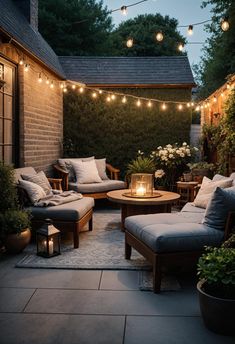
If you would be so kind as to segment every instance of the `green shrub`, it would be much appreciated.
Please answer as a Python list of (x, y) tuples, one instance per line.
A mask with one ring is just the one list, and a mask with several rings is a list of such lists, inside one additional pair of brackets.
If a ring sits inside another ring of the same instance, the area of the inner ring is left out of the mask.
[(26, 212), (21, 210), (9, 210), (3, 213), (0, 213), (0, 225), (3, 237), (4, 236), (14, 233), (19, 233), (30, 227), (30, 218), (29, 213)]
[(9, 165), (5, 165), (1, 160), (0, 163), (0, 211), (3, 212), (9, 209), (18, 207), (18, 203), (16, 187), (14, 181), (14, 171), (13, 167)]

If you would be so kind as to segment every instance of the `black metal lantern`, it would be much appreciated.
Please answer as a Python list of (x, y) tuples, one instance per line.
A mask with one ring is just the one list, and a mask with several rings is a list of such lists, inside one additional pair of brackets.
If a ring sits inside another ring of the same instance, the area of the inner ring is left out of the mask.
[(37, 255), (47, 258), (49, 258), (60, 254), (60, 231), (52, 225), (52, 221), (50, 219), (46, 219), (45, 222), (40, 229), (38, 229), (36, 234), (37, 250)]

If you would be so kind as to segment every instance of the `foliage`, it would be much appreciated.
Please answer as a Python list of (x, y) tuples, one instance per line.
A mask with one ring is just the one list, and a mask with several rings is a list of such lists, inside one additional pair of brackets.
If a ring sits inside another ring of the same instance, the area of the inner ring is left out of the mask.
[(188, 163), (187, 165), (190, 169), (192, 171), (196, 169), (206, 169), (210, 171), (214, 171), (215, 169), (215, 165), (213, 163), (209, 163), (205, 161), (200, 161), (198, 162), (192, 163)]
[[(194, 71), (196, 75), (197, 82), (200, 86), (199, 93), (199, 98), (205, 98), (222, 85), (225, 81), (225, 79), (229, 74), (234, 73), (235, 67), (235, 27), (234, 23), (235, 21), (235, 2), (232, 0), (206, 0), (202, 2), (202, 7), (206, 7), (208, 4), (212, 6), (211, 13), (212, 11), (212, 22), (206, 26), (206, 29), (211, 35), (207, 42), (207, 43), (203, 50), (204, 54), (199, 65), (194, 66)], [(228, 31), (224, 32), (221, 30), (220, 23), (225, 16), (229, 16), (230, 27)]]
[[(189, 136), (191, 120), (191, 112), (189, 108), (182, 111), (177, 111), (174, 104), (170, 104), (166, 110), (163, 112), (157, 104), (150, 108), (143, 106), (137, 108), (134, 102), (130, 99), (126, 104), (120, 103), (120, 98), (107, 104), (102, 96), (95, 100), (91, 99), (90, 92), (80, 96), (76, 91), (69, 91), (64, 97), (64, 138), (66, 145), (64, 152), (64, 156), (85, 156), (94, 155), (98, 158), (106, 157), (108, 162), (121, 169), (123, 178), (128, 163), (134, 158), (140, 147), (148, 154), (152, 151), (153, 147), (166, 144), (169, 142), (182, 142), (188, 140)], [(149, 98), (155, 98), (157, 92), (157, 98), (162, 99), (187, 101), (191, 98), (190, 90), (176, 89), (115, 89), (116, 92), (126, 93)]]
[(228, 154), (235, 155), (235, 90), (233, 90), (230, 95), (226, 103), (224, 108), (225, 114), (222, 118), (217, 126), (213, 125), (205, 125), (203, 126), (201, 142), (205, 142), (206, 141), (210, 150), (217, 149), (217, 163), (218, 167), (217, 171), (222, 174), (226, 174), (227, 170), (228, 158)]
[(12, 166), (8, 165), (4, 165), (4, 163), (0, 161), (0, 190), (1, 194), (0, 201), (0, 236), (2, 240), (5, 235), (13, 233), (18, 233), (30, 227), (30, 214), (20, 209), (20, 207), (17, 194), (16, 187), (14, 180), (14, 170)]
[(89, 0), (39, 0), (39, 31), (55, 51), (59, 55), (102, 55), (110, 53), (110, 46), (109, 42), (110, 36), (110, 32), (112, 28), (112, 19), (107, 8), (103, 6), (103, 1)]
[[(157, 13), (155, 14), (150, 14), (140, 15), (132, 19), (127, 20), (123, 22), (112, 32), (111, 37), (113, 44), (113, 55), (136, 56), (164, 56), (181, 55), (185, 54), (176, 49), (179, 42), (186, 44), (185, 39), (177, 30), (178, 21), (177, 20), (168, 16), (163, 17), (163, 16)], [(161, 30), (164, 34), (164, 39), (159, 43), (156, 39), (156, 33)], [(132, 48), (126, 48), (126, 40), (131, 37), (134, 41), (134, 44)]]
[(157, 169), (162, 169), (165, 173), (165, 175), (161, 182), (170, 189), (172, 189), (176, 182), (182, 174), (187, 167), (187, 163), (193, 159), (195, 154), (199, 150), (195, 147), (190, 147), (185, 141), (181, 146), (177, 143), (172, 145), (168, 144), (164, 147), (160, 146), (154, 151), (152, 151), (151, 155), (154, 159)]
[(206, 251), (200, 258), (198, 264), (198, 274), (200, 279), (204, 279), (206, 283), (206, 291), (214, 296), (217, 296), (225, 298), (235, 298), (235, 248), (227, 248), (223, 247), (219, 248), (212, 248), (208, 247)]
[(6, 165), (2, 162), (0, 160), (0, 196), (1, 194), (0, 201), (0, 211), (3, 212), (9, 209), (16, 208), (18, 207), (17, 193), (16, 188), (14, 184), (14, 171), (12, 167), (13, 166)]
[(155, 164), (152, 158), (142, 156), (142, 154), (135, 159), (130, 162), (127, 166), (127, 170), (126, 175), (128, 178), (131, 174), (136, 173), (148, 173), (153, 174), (155, 170)]
[(227, 248), (231, 248), (235, 249), (235, 234), (233, 234), (229, 237), (230, 238), (226, 240), (222, 245), (222, 247)]
[(28, 213), (24, 211), (20, 210), (14, 210), (12, 209), (0, 214), (0, 223), (1, 231), (3, 235), (13, 234), (22, 232), (28, 228), (30, 228), (30, 217)]

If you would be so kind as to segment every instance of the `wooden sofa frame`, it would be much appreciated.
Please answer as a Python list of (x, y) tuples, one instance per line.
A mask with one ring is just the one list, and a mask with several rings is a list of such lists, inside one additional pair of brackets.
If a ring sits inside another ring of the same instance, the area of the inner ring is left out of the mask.
[[(79, 233), (84, 226), (88, 223), (88, 227), (89, 231), (92, 231), (93, 227), (93, 209), (90, 209), (82, 218), (77, 221), (73, 220), (69, 221), (57, 220), (52, 220), (53, 225), (57, 228), (62, 232), (72, 232), (73, 234), (73, 238), (74, 248), (78, 248), (79, 246)], [(62, 178), (51, 178), (47, 177), (47, 178), (51, 185), (53, 189), (60, 190), (62, 190)], [(35, 232), (36, 234), (36, 230), (40, 228), (44, 223), (44, 219), (32, 219), (31, 222), (32, 228)], [(23, 191), (18, 185), (18, 192), (20, 193)], [(20, 202), (21, 204), (21, 195), (19, 195)]]
[[(54, 164), (53, 167), (56, 172), (57, 176), (62, 180), (62, 188), (65, 192), (66, 191), (68, 190), (69, 178), (69, 173), (70, 172), (66, 171), (57, 164)], [(107, 163), (106, 162), (106, 167), (111, 179), (115, 180), (119, 180), (119, 176), (120, 170)], [(101, 192), (95, 193), (83, 194), (83, 196), (93, 197), (95, 199), (102, 199), (107, 198), (107, 192)]]
[[(190, 264), (196, 265), (199, 258), (205, 250), (195, 251), (174, 252), (160, 253), (156, 253), (149, 247), (137, 238), (126, 229), (125, 232), (125, 258), (129, 260), (131, 256), (132, 247), (138, 251), (142, 255), (153, 265), (153, 289), (154, 293), (159, 293), (161, 288), (162, 266), (169, 266)], [(232, 231), (232, 228), (235, 223), (235, 212), (229, 212), (226, 223), (225, 227), (224, 236), (224, 241), (228, 239)]]

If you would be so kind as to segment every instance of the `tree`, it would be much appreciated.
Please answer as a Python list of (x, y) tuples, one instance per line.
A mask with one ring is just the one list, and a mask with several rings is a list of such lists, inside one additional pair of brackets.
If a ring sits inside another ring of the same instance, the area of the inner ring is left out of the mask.
[[(200, 85), (199, 94), (199, 98), (205, 98), (223, 84), (227, 76), (235, 71), (235, 4), (234, 0), (206, 0), (202, 2), (202, 8), (210, 4), (213, 6), (211, 11), (213, 14), (211, 24), (206, 26), (206, 30), (211, 33), (211, 37), (207, 40), (207, 44), (204, 49), (204, 54), (200, 64), (195, 66), (194, 70), (196, 74), (197, 83)], [(230, 26), (229, 31), (223, 32), (220, 25), (222, 18), (226, 17), (227, 15), (229, 19)]]
[(103, 1), (89, 0), (39, 0), (39, 31), (55, 51), (59, 55), (104, 55), (109, 53), (109, 35), (112, 29), (112, 19), (109, 14), (107, 7), (103, 7)]
[[(183, 53), (178, 50), (177, 46), (180, 42), (185, 44), (185, 39), (177, 30), (178, 23), (176, 19), (166, 16), (164, 17), (157, 13), (156, 15), (150, 14), (140, 15), (133, 19), (128, 20), (122, 23), (110, 34), (113, 42), (113, 55), (120, 56), (163, 56), (182, 55)], [(161, 30), (165, 38), (159, 43), (156, 39), (156, 33)], [(134, 44), (132, 48), (127, 48), (126, 43), (127, 39), (131, 37), (134, 41)]]

